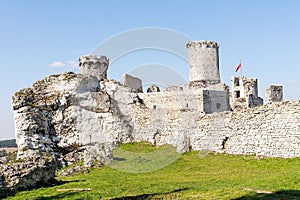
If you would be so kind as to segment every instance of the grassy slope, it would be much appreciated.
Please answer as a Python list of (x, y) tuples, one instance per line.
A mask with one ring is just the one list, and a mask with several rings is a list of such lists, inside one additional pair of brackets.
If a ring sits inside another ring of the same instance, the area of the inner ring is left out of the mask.
[[(92, 169), (89, 173), (66, 177), (56, 178), (62, 183), (53, 187), (42, 188), (16, 193), (15, 196), (8, 197), (8, 199), (98, 199), (173, 199), (300, 199), (300, 158), (292, 159), (267, 159), (257, 160), (250, 156), (238, 156), (219, 154), (210, 154), (204, 157), (199, 156), (199, 152), (194, 151), (182, 155), (177, 161), (166, 167), (156, 171), (145, 173), (128, 173), (116, 170), (106, 166), (98, 169)], [(147, 152), (157, 150), (153, 147), (146, 144), (127, 144), (121, 148), (135, 152)], [(70, 191), (60, 192), (56, 189), (65, 189), (68, 188), (91, 188), (91, 191)], [(264, 193), (272, 191), (272, 194), (258, 194), (259, 190)]]

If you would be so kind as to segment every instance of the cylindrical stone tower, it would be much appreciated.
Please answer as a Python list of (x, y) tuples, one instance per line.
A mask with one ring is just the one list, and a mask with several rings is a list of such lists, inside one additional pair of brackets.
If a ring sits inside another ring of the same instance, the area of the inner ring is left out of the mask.
[(105, 56), (101, 55), (98, 57), (95, 55), (83, 55), (85, 56), (80, 56), (79, 61), (80, 73), (83, 74), (93, 75), (100, 79), (100, 80), (107, 79), (107, 72), (109, 63), (109, 59)]
[(187, 45), (188, 52), (189, 68), (189, 84), (192, 85), (196, 84), (197, 85), (210, 85), (220, 83), (219, 62), (219, 58), (218, 49), (219, 47), (218, 43), (210, 41), (189, 41)]

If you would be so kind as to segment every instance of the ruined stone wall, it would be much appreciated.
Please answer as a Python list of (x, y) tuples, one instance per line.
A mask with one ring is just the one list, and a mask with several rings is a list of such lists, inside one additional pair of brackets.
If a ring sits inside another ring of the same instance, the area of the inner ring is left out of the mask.
[(185, 139), (192, 149), (199, 150), (205, 150), (235, 154), (252, 154), (264, 157), (282, 157), (284, 158), (300, 156), (300, 102), (281, 102), (283, 103), (270, 104), (237, 112), (228, 112), (209, 114), (202, 114), (193, 110), (169, 110), (157, 113), (156, 118), (153, 118), (155, 111), (133, 105), (134, 137), (136, 141), (148, 141), (159, 145), (168, 143), (177, 146), (183, 142), (179, 140)]
[[(216, 131), (210, 129), (209, 134), (218, 136), (219, 142), (217, 146), (219, 145), (218, 150), (222, 150), (225, 152), (233, 154), (255, 154), (259, 156), (274, 157), (285, 157), (283, 158), (300, 156), (300, 102), (284, 102), (271, 104), (251, 109), (247, 109), (240, 112), (228, 112), (215, 115), (221, 119), (215, 129)], [(208, 129), (213, 124), (208, 121)]]
[(224, 145), (224, 151), (233, 154), (255, 154), (259, 156), (276, 157), (291, 157), (300, 156), (300, 102), (282, 102), (284, 103), (270, 104), (252, 109), (243, 110), (242, 112), (232, 113), (224, 113), (224, 124), (220, 127), (223, 133), (220, 137), (225, 139), (228, 138)]

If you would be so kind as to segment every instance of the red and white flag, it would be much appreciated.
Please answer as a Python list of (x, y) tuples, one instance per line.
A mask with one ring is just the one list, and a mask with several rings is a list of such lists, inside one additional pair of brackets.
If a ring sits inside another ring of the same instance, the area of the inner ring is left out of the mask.
[(242, 67), (241, 62), (237, 67), (235, 71), (236, 72)]

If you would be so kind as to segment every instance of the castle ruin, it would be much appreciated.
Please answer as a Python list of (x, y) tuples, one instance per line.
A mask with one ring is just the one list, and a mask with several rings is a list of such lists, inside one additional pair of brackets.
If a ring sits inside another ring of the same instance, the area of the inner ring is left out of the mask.
[[(284, 102), (282, 86), (271, 85), (266, 92), (266, 102), (263, 106), (262, 100), (258, 95), (257, 79), (242, 77), (232, 77), (232, 90), (220, 81), (218, 43), (209, 41), (192, 41), (187, 44), (189, 64), (189, 82), (183, 85), (167, 86), (162, 89), (153, 85), (143, 93), (142, 80), (127, 74), (123, 75), (123, 84), (117, 81), (107, 79), (107, 71), (109, 64), (109, 59), (105, 56), (86, 55), (79, 58), (80, 75), (71, 72), (48, 76), (42, 80), (36, 81), (31, 87), (23, 89), (13, 95), (12, 102), (14, 117), (16, 140), (18, 147), (18, 157), (24, 163), (16, 163), (11, 166), (4, 166), (0, 189), (11, 188), (15, 189), (33, 186), (39, 181), (46, 181), (53, 178), (56, 169), (82, 161), (85, 167), (98, 163), (102, 164), (112, 162), (112, 149), (123, 143), (132, 142), (146, 141), (158, 146), (167, 144), (177, 147), (177, 152), (182, 153), (191, 150), (202, 150), (221, 153), (255, 155), (259, 157), (275, 157), (288, 158), (300, 156), (300, 101), (290, 102)], [(10, 172), (11, 168), (22, 169), (26, 166), (30, 166), (39, 159), (42, 163), (37, 167), (31, 167), (26, 176), (19, 176)]]
[(191, 149), (236, 154), (254, 154), (258, 156), (275, 157), (300, 157), (300, 102), (282, 102), (282, 86), (271, 86), (267, 92), (266, 104), (262, 105), (262, 99), (258, 96), (257, 80), (243, 77), (232, 77), (232, 90), (220, 81), (218, 43), (209, 41), (192, 41), (187, 44), (189, 64), (189, 82), (183, 85), (170, 86), (160, 89), (156, 86), (152, 86), (147, 92), (143, 92), (142, 82), (139, 78), (128, 75), (123, 75), (123, 85), (117, 81), (107, 79), (107, 72), (109, 61), (108, 57), (91, 55), (81, 56), (79, 60), (80, 74), (70, 72), (57, 75), (52, 75), (34, 83), (32, 87), (24, 89), (14, 94), (13, 101), (14, 117), (18, 150), (18, 158), (26, 158), (49, 153), (57, 158), (62, 166), (71, 164), (79, 160), (84, 161), (85, 165), (97, 162), (105, 163), (112, 158), (112, 149), (123, 143), (137, 141), (146, 141), (156, 145), (170, 144), (176, 147), (178, 152), (185, 152)]

